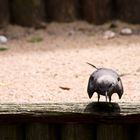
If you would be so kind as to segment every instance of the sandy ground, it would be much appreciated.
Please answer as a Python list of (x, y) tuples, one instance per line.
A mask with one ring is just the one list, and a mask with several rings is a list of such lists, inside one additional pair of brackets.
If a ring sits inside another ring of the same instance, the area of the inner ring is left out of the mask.
[[(90, 75), (95, 69), (86, 64), (87, 61), (99, 67), (107, 67), (116, 70), (119, 74), (130, 73), (122, 78), (122, 80), (124, 87), (124, 94), (120, 101), (115, 93), (113, 96), (111, 101), (120, 102), (140, 102), (140, 33), (139, 35), (140, 25), (133, 26), (124, 23), (116, 22), (117, 28), (110, 29), (116, 32), (116, 36), (109, 40), (104, 38), (104, 31), (108, 30), (110, 23), (101, 26), (97, 26), (79, 21), (77, 22), (67, 24), (51, 23), (47, 25), (46, 29), (42, 30), (38, 30), (23, 28), (16, 26), (9, 26), (0, 32), (7, 35), (9, 40), (7, 44), (8, 50), (4, 51), (0, 51), (0, 103), (39, 103), (62, 102), (84, 102), (97, 101), (97, 94), (95, 93), (91, 100), (89, 99), (87, 93), (87, 84)], [(128, 27), (132, 28), (134, 32), (133, 35), (127, 36), (123, 36), (119, 34), (121, 28)], [(44, 39), (41, 41), (36, 41), (36, 44), (31, 40), (35, 37)], [(105, 101), (105, 97), (101, 96), (101, 100)]]

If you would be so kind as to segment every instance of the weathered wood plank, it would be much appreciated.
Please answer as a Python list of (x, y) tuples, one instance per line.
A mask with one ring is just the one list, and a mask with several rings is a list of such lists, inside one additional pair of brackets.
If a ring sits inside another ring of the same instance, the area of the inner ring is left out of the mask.
[(68, 123), (64, 124), (44, 123), (39, 123), (35, 122), (33, 123), (29, 122), (29, 123), (16, 124), (8, 125), (0, 125), (0, 139), (3, 140), (50, 140), (80, 140), (107, 140), (139, 140), (140, 136), (140, 126), (138, 125), (126, 125), (120, 124), (122, 125), (110, 124), (97, 124), (99, 125), (92, 124), (88, 124)]
[(9, 24), (10, 18), (10, 13), (9, 10), (10, 12), (9, 7), (9, 1), (7, 0), (0, 0), (0, 28), (5, 26)]
[(112, 19), (113, 14), (112, 5), (112, 1), (110, 0), (103, 0), (105, 1), (99, 0), (82, 0), (80, 1), (81, 5), (81, 11), (83, 18), (84, 19), (90, 22), (97, 24), (102, 24)]
[(0, 125), (0, 140), (22, 140), (23, 136), (22, 138), (22, 129), (20, 125)]
[(60, 139), (59, 133), (60, 129), (58, 125), (49, 124), (37, 123), (32, 123), (27, 125), (26, 126), (26, 131), (25, 129), (26, 136), (26, 140), (56, 140)]
[[(138, 103), (133, 104), (129, 103), (121, 103), (119, 104), (120, 110), (116, 111), (113, 110), (117, 108), (113, 108), (115, 107), (113, 106), (118, 104), (111, 103), (111, 111), (110, 108), (110, 104), (103, 103), (100, 103), (98, 111), (97, 104), (98, 103), (67, 103), (63, 104), (59, 103), (51, 103), (49, 104), (1, 104), (0, 107), (0, 123), (13, 121), (14, 122), (26, 122), (28, 121), (35, 122), (33, 121), (44, 122), (65, 123), (70, 122), (91, 123), (107, 123), (120, 124), (127, 123), (131, 124), (139, 123), (140, 125), (140, 104)], [(107, 109), (103, 110), (100, 110), (102, 106), (103, 109), (105, 105), (106, 104)]]
[(134, 1), (128, 0), (117, 0), (116, 2), (118, 9), (117, 7), (118, 13), (118, 18), (126, 22), (132, 23), (136, 24), (137, 22), (139, 25), (140, 21), (140, 16), (139, 12), (140, 6), (140, 1), (138, 0), (132, 0)]
[(127, 133), (129, 132), (127, 127), (126, 127), (122, 125), (106, 125), (102, 124), (98, 126), (97, 129), (97, 140), (129, 140), (130, 135)]
[(62, 135), (61, 133), (62, 137), (62, 140), (79, 140), (77, 139), (82, 140), (94, 140), (96, 137), (96, 127), (95, 125), (91, 125), (75, 124), (66, 124), (62, 126), (62, 131), (61, 129)]
[(140, 126), (134, 127), (137, 129), (135, 130), (134, 128), (134, 135), (136, 140), (140, 140)]
[(77, 7), (78, 3), (78, 0), (53, 0), (54, 1), (50, 0), (47, 0), (46, 4), (47, 18), (50, 21), (65, 22), (70, 22), (76, 20), (78, 15)]
[[(95, 114), (99, 112), (91, 112), (94, 110), (90, 110), (91, 108), (95, 106), (93, 105), (98, 103), (89, 103), (85, 102), (83, 103), (55, 103), (31, 104), (0, 104), (0, 114), (24, 114), (22, 113), (29, 114), (35, 113), (38, 114), (46, 114), (50, 113), (50, 114), (55, 112), (66, 113), (77, 113), (88, 114), (86, 113)], [(123, 116), (127, 115), (131, 115), (138, 114), (140, 113), (140, 103), (130, 103), (124, 102), (126, 103), (111, 103), (111, 105), (116, 105), (120, 107), (120, 111), (119, 114)], [(108, 114), (108, 112), (104, 111), (104, 115), (111, 115), (110, 114), (110, 113)], [(105, 102), (101, 102), (100, 105), (104, 105), (106, 104)], [(87, 106), (90, 106), (89, 109), (86, 110)], [(108, 103), (107, 104), (107, 105), (111, 106)]]
[(45, 8), (44, 0), (12, 0), (11, 4), (12, 6), (11, 5), (12, 9), (11, 7), (12, 15), (12, 19), (15, 24), (18, 24), (24, 26), (32, 26), (37, 28), (41, 27), (40, 28), (44, 26), (44, 24), (42, 23), (44, 23), (46, 19), (46, 15)]

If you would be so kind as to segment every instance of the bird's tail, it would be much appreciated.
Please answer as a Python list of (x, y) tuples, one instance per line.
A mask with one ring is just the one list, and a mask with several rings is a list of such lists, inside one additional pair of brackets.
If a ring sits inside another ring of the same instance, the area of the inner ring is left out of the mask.
[(96, 69), (99, 69), (94, 65), (92, 64), (87, 62), (87, 64), (88, 64)]

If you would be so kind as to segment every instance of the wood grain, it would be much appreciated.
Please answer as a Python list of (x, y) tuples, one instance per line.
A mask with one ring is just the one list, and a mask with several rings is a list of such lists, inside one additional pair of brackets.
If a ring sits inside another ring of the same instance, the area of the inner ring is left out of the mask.
[(59, 103), (39, 104), (1, 104), (0, 107), (0, 122), (12, 122), (10, 121), (18, 122), (22, 122), (20, 121), (26, 122), (30, 121), (32, 122), (36, 121), (41, 122), (49, 122), (62, 123), (70, 122), (91, 123), (100, 123), (119, 124), (130, 123), (128, 124), (136, 123), (140, 123), (140, 104), (138, 103), (133, 104), (129, 103), (118, 103), (120, 104), (114, 103), (108, 103), (110, 104), (103, 102), (99, 103), (99, 104), (95, 102), (96, 103), (63, 103), (65, 104)]

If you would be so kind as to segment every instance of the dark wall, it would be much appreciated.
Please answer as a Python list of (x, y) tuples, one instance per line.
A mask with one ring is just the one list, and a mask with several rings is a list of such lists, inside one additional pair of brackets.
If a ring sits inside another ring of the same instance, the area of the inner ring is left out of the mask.
[(95, 24), (102, 24), (109, 21), (113, 19), (119, 19), (127, 22), (134, 23), (140, 23), (140, 16), (139, 12), (140, 6), (140, 0), (88, 0), (1, 0), (0, 3), (0, 27), (2, 27), (10, 23), (16, 24), (24, 26), (40, 26), (45, 22), (55, 21), (60, 22), (71, 22), (78, 19), (82, 19)]
[(46, 17), (45, 9), (44, 0), (13, 0), (11, 4), (12, 10), (12, 16), (13, 22), (16, 22), (14, 23), (19, 24), (25, 26), (32, 26), (34, 25), (39, 26), (37, 25), (44, 21), (45, 21)]
[(10, 15), (9, 8), (10, 10), (9, 5), (9, 1), (7, 0), (0, 0), (0, 27), (2, 27), (8, 24), (10, 19)]
[(132, 23), (140, 23), (140, 0), (117, 0), (118, 10), (118, 18), (124, 21)]

